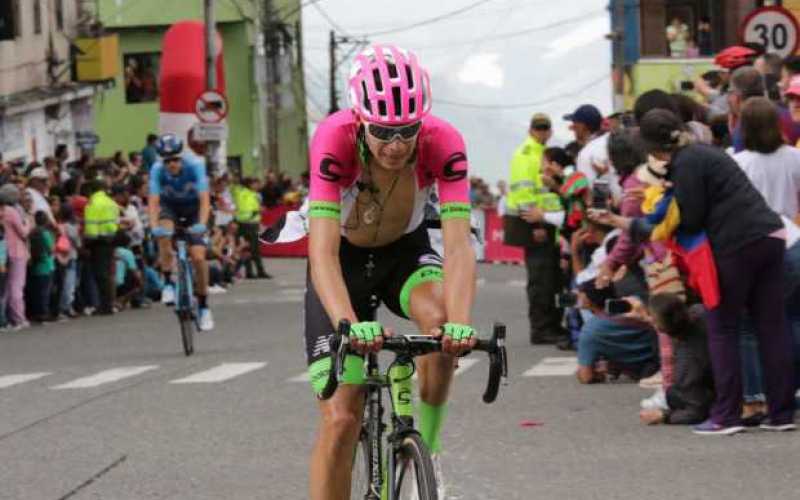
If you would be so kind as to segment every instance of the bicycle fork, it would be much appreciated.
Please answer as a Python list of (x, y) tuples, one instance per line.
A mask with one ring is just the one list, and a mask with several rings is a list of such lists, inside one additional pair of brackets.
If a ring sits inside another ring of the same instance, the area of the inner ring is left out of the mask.
[(412, 378), (414, 371), (413, 362), (397, 361), (388, 368), (388, 381), (390, 385), (392, 404), (392, 432), (389, 438), (390, 448), (387, 454), (387, 468), (388, 476), (384, 484), (382, 500), (395, 500), (397, 492), (395, 483), (397, 467), (396, 458), (398, 448), (402, 442), (402, 437), (409, 429), (413, 429), (413, 383)]

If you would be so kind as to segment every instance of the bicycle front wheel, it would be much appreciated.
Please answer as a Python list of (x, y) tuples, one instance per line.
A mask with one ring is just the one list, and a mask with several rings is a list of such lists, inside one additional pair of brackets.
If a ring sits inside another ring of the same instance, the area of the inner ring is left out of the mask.
[(395, 498), (402, 500), (418, 499), (423, 500), (438, 500), (435, 474), (429, 451), (422, 441), (420, 436), (416, 434), (411, 434), (403, 438), (402, 444), (395, 453), (395, 465), (394, 484)]
[(367, 433), (362, 430), (359, 441), (356, 447), (353, 461), (351, 479), (351, 500), (381, 500), (380, 491), (375, 491), (375, 487), (372, 482), (372, 465), (370, 460), (369, 443)]
[(190, 314), (184, 313), (179, 316), (180, 320), (181, 337), (185, 355), (188, 356), (192, 355), (194, 351), (193, 341), (194, 331), (194, 322)]

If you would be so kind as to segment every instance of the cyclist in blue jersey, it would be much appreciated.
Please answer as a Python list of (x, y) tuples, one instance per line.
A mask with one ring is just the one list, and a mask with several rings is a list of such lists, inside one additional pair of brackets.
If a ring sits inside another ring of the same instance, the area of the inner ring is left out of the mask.
[(162, 160), (156, 162), (150, 172), (148, 209), (152, 235), (158, 242), (160, 268), (164, 277), (165, 285), (162, 294), (162, 302), (170, 306), (175, 300), (175, 290), (172, 278), (174, 259), (171, 237), (177, 224), (186, 228), (190, 236), (189, 254), (195, 271), (196, 293), (199, 305), (199, 326), (202, 331), (212, 330), (214, 326), (213, 316), (208, 306), (207, 296), (208, 292), (209, 274), (206, 258), (207, 248), (205, 237), (210, 214), (210, 200), (208, 179), (203, 161), (199, 158), (189, 154), (183, 154), (183, 141), (173, 134), (165, 134), (159, 138), (156, 147)]

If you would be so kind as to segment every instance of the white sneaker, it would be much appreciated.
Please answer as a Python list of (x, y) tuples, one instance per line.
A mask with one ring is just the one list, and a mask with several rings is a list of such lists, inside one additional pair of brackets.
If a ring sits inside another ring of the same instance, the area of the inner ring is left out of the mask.
[(668, 409), (665, 393), (663, 389), (658, 389), (651, 397), (641, 400), (640, 405), (642, 409), (649, 410), (660, 409), (664, 410)]
[(208, 288), (208, 293), (211, 294), (222, 294), (227, 293), (227, 289), (224, 288), (218, 285), (213, 285)]
[(162, 291), (161, 300), (162, 304), (169, 306), (174, 305), (175, 301), (175, 290), (173, 284), (166, 284)]
[(441, 464), (441, 453), (431, 454), (431, 458), (435, 475), (437, 488), (437, 494), (438, 500), (446, 500), (446, 486), (445, 481), (443, 476), (443, 472)]
[(201, 308), (199, 312), (199, 329), (202, 331), (209, 331), (214, 329), (214, 322), (212, 313), (209, 308)]
[(647, 389), (656, 389), (660, 388), (663, 384), (663, 379), (662, 374), (660, 371), (649, 377), (639, 380), (639, 387)]
[(28, 321), (24, 321), (24, 322), (14, 325), (9, 328), (9, 331), (16, 332), (20, 331), (25, 330), (31, 327), (31, 325)]

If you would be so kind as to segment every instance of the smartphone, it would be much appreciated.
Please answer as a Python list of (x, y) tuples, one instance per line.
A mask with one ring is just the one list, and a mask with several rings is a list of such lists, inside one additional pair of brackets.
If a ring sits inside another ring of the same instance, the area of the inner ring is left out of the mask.
[(694, 90), (695, 87), (693, 82), (689, 81), (681, 81), (680, 83), (680, 87), (681, 91), (690, 91)]
[(631, 303), (626, 300), (622, 299), (607, 299), (605, 303), (605, 312), (610, 315), (619, 315), (628, 313), (632, 311), (632, 307)]
[(593, 182), (592, 191), (592, 208), (600, 210), (609, 210), (609, 202), (611, 195), (610, 187), (608, 181), (602, 180), (597, 180)]
[(556, 307), (561, 308), (566, 308), (573, 307), (577, 306), (578, 300), (577, 294), (573, 293), (563, 293), (555, 295), (555, 303)]

